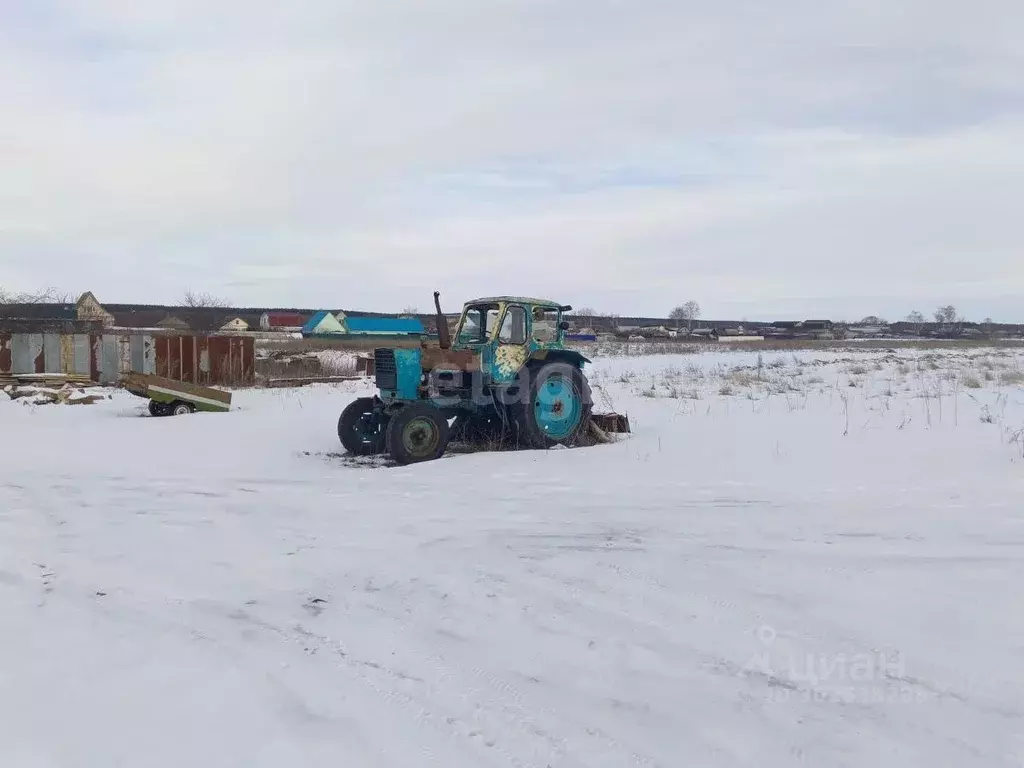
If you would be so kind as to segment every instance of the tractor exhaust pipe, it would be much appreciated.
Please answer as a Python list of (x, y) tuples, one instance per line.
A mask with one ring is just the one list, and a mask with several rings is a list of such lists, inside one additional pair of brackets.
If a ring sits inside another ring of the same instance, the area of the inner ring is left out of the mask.
[(436, 290), (433, 295), (436, 312), (436, 320), (440, 349), (451, 349), (451, 336), (447, 321), (441, 308), (439, 300), (440, 293)]

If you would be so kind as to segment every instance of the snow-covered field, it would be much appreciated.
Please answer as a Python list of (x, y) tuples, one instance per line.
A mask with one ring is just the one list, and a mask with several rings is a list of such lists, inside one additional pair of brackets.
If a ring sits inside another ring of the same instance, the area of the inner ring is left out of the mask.
[(598, 360), (591, 373), (599, 409), (628, 412), (636, 434), (614, 445), (573, 450), (457, 455), (405, 469), (352, 464), (341, 457), (334, 426), (341, 409), (364, 385), (236, 393), (234, 412), (159, 419), (143, 416), (145, 403), (122, 393), (90, 406), (0, 404), (0, 766), (35, 766), (460, 767), (1022, 765), (1024, 749), (1024, 356), (1009, 350), (726, 353)]

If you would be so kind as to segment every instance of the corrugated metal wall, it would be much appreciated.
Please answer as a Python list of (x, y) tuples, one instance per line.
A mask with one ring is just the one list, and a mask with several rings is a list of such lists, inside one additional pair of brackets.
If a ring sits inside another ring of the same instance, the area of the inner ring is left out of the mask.
[(0, 333), (0, 375), (46, 373), (79, 375), (104, 384), (114, 384), (125, 374), (133, 371), (158, 375), (199, 384), (224, 385), (242, 385), (252, 383), (255, 369), (254, 338), (241, 336), (208, 336), (185, 334), (171, 335), (140, 333), (68, 334)]

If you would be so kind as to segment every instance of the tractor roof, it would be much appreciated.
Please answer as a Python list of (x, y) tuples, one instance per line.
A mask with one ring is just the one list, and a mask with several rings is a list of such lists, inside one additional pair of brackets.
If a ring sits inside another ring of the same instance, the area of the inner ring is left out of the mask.
[(513, 296), (498, 296), (492, 297), (478, 298), (465, 303), (469, 305), (476, 304), (484, 304), (505, 302), (506, 303), (519, 303), (554, 307), (556, 308), (561, 306), (560, 302), (547, 299), (525, 297)]

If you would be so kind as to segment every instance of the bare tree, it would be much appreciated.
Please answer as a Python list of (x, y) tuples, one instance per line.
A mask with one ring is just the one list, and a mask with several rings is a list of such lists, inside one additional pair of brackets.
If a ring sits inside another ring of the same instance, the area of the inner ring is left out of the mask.
[(962, 332), (964, 322), (964, 318), (958, 315), (954, 305), (946, 305), (937, 309), (934, 313), (935, 321), (941, 325), (942, 333), (955, 336)]
[(691, 299), (684, 304), (676, 307), (669, 313), (669, 319), (675, 320), (678, 329), (681, 321), (686, 321), (688, 329), (692, 329), (693, 322), (700, 317), (700, 308), (698, 303)]
[(925, 316), (920, 311), (914, 310), (909, 313), (906, 317), (906, 322), (913, 324), (916, 332), (919, 334), (926, 320)]
[(859, 322), (860, 325), (866, 325), (870, 326), (879, 325), (888, 325), (887, 321), (879, 316), (870, 315), (861, 319)]
[(188, 290), (185, 294), (182, 301), (182, 306), (197, 308), (225, 308), (230, 306), (230, 302), (223, 298), (215, 296), (207, 292), (195, 292)]
[(588, 306), (574, 310), (573, 313), (575, 315), (585, 317), (595, 317), (599, 314), (592, 308)]
[(419, 313), (418, 309), (414, 306), (406, 306), (401, 312), (402, 315), (418, 315)]
[(956, 309), (954, 305), (945, 305), (947, 306), (939, 307), (934, 313), (934, 315), (936, 322), (944, 324), (953, 324), (958, 322), (962, 322), (962, 318), (958, 317)]
[(0, 304), (36, 304), (47, 303), (66, 304), (73, 303), (72, 297), (70, 293), (50, 287), (39, 291), (28, 293), (13, 293), (0, 288)]

